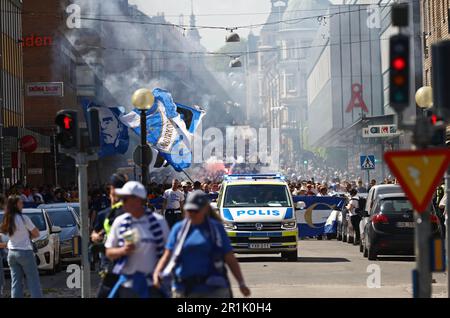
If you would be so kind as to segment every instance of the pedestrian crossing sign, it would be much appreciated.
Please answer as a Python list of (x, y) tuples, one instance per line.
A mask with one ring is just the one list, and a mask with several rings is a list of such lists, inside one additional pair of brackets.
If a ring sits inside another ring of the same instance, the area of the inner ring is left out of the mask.
[(367, 156), (362, 156), (360, 157), (361, 167), (362, 170), (374, 170), (375, 168), (375, 156), (373, 155), (365, 155)]

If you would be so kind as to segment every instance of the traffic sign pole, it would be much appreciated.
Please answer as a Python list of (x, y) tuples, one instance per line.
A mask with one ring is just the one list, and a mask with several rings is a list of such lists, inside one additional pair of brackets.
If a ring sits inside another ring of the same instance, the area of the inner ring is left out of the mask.
[(431, 260), (430, 245), (431, 235), (430, 212), (428, 208), (424, 213), (420, 214), (416, 209), (415, 214), (416, 225), (415, 236), (415, 253), (418, 276), (417, 284), (417, 298), (431, 298), (432, 291), (431, 288), (432, 283)]
[(76, 157), (76, 165), (78, 169), (78, 178), (79, 196), (81, 220), (81, 250), (82, 284), (81, 294), (82, 298), (90, 298), (90, 276), (89, 247), (89, 219), (88, 198), (87, 173), (88, 161), (86, 153), (78, 153)]

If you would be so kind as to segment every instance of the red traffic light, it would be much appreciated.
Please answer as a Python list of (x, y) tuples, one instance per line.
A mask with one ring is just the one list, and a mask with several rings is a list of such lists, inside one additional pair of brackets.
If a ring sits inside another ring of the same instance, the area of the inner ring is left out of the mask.
[(397, 58), (395, 58), (392, 62), (392, 66), (395, 70), (400, 71), (404, 70), (406, 68), (407, 64), (405, 59), (401, 57)]
[(65, 116), (63, 120), (64, 126), (64, 128), (68, 130), (71, 129), (71, 124), (73, 120), (71, 117), (67, 116)]
[(434, 126), (435, 125), (439, 122), (438, 121), (442, 120), (436, 115), (434, 114), (429, 118), (431, 118), (431, 122)]

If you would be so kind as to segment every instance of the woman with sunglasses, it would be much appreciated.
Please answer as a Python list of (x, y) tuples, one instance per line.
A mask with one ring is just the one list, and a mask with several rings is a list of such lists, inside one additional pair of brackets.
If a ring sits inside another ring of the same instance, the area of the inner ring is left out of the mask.
[(186, 218), (175, 225), (170, 233), (166, 249), (154, 272), (153, 278), (155, 286), (160, 286), (163, 277), (172, 275), (173, 279), (172, 290), (174, 298), (228, 298), (232, 297), (225, 264), (229, 268), (239, 284), (239, 288), (244, 296), (250, 296), (250, 291), (244, 281), (239, 265), (233, 253), (229, 239), (220, 221), (213, 216), (207, 195), (200, 191), (194, 191), (188, 195), (184, 207)]

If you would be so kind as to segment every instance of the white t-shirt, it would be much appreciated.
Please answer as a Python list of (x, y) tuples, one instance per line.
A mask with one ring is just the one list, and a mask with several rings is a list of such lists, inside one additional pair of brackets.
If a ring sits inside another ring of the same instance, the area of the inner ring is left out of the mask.
[(24, 215), (20, 216), (21, 215), (15, 215), (15, 222), (16, 228), (14, 234), (11, 236), (9, 236), (9, 240), (6, 247), (10, 250), (33, 250), (30, 240), (30, 232), (36, 228), (28, 216)]
[[(137, 229), (139, 238), (139, 241), (136, 245), (135, 251), (129, 255), (126, 263), (123, 269), (123, 274), (127, 274), (130, 275), (136, 272), (139, 272), (147, 274), (151, 274), (154, 270), (158, 262), (157, 251), (157, 245), (154, 241), (154, 237), (149, 228), (150, 228), (148, 215), (143, 215), (141, 218), (137, 219), (133, 217), (131, 223), (130, 230)], [(105, 245), (106, 248), (118, 247), (118, 242), (120, 237), (119, 232), (120, 225), (126, 217), (130, 215), (129, 213), (124, 213), (116, 218), (112, 225), (110, 233), (107, 238)], [(169, 231), (167, 223), (161, 215), (155, 213), (152, 215), (156, 218), (160, 225), (163, 233), (164, 247), (168, 237)]]
[(185, 198), (184, 193), (178, 190), (175, 190), (169, 189), (164, 192), (163, 197), (166, 201), (167, 199), (167, 204), (166, 209), (168, 209), (179, 210), (181, 205), (179, 204), (185, 200)]
[(357, 209), (359, 208), (359, 197), (353, 197), (350, 199), (349, 206), (350, 204), (349, 214), (350, 216), (357, 215), (356, 210)]

